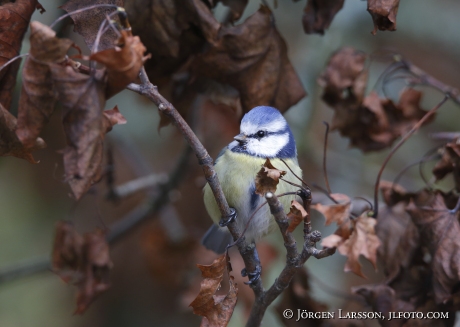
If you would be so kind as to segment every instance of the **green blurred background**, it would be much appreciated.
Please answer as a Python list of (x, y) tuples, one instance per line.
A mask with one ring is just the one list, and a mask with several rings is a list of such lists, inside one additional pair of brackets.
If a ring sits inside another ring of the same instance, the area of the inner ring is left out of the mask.
[[(201, 199), (201, 188), (204, 182), (197, 164), (191, 157), (189, 171), (180, 188), (171, 195), (172, 203), (159, 214), (160, 219), (152, 219), (112, 247), (111, 252), (114, 268), (111, 276), (112, 288), (97, 299), (83, 316), (72, 315), (75, 305), (75, 288), (65, 284), (52, 272), (45, 272), (0, 285), (0, 327), (24, 327), (35, 326), (54, 327), (199, 326), (200, 317), (194, 316), (188, 306), (200, 280), (198, 271), (192, 263), (208, 263), (213, 257), (205, 251), (183, 252), (191, 263), (181, 282), (173, 281), (157, 268), (163, 264), (162, 252), (155, 248), (162, 221), (175, 221), (190, 238), (198, 240), (210, 224)], [(346, 0), (344, 7), (337, 15), (324, 36), (303, 34), (301, 22), (305, 2), (279, 1), (274, 13), (278, 29), (287, 41), (290, 58), (309, 95), (285, 114), (296, 137), (300, 162), (306, 182), (324, 185), (321, 168), (324, 133), (323, 121), (330, 121), (333, 113), (320, 99), (322, 91), (316, 82), (330, 55), (341, 46), (352, 46), (369, 53), (384, 49), (398, 52), (429, 73), (448, 84), (460, 89), (460, 2), (455, 0), (422, 1), (418, 0), (402, 0), (399, 8), (396, 32), (377, 32), (376, 36), (370, 35), (373, 25), (364, 0)], [(104, 199), (107, 189), (103, 182), (77, 203), (69, 196), (70, 189), (63, 181), (62, 157), (58, 152), (65, 144), (58, 108), (42, 134), (49, 147), (36, 153), (37, 166), (13, 157), (0, 157), (0, 269), (25, 261), (50, 255), (55, 222), (60, 219), (72, 220), (81, 233), (116, 221), (146, 197), (142, 192), (115, 204)], [(182, 151), (184, 142), (171, 125), (157, 132), (159, 117), (155, 106), (131, 91), (123, 91), (107, 103), (107, 110), (117, 105), (128, 121), (127, 125), (116, 126), (107, 138), (114, 150), (116, 183), (121, 184), (141, 174), (169, 172)], [(348, 149), (348, 140), (333, 132), (329, 138), (328, 161), (329, 180), (333, 191), (355, 196), (372, 197), (375, 178), (388, 150), (364, 155), (358, 149)], [(380, 281), (382, 277), (366, 260), (362, 261), (368, 281), (342, 271), (346, 258), (338, 254), (320, 261), (313, 259), (306, 265), (315, 278), (311, 281), (314, 297), (333, 309), (354, 307), (342, 293), (348, 293), (351, 286)], [(422, 129), (393, 157), (383, 177), (391, 180), (408, 164), (420, 158), (437, 143), (429, 139), (428, 133), (438, 131), (459, 131), (460, 108), (450, 101), (440, 111), (434, 123)], [(224, 145), (230, 142), (233, 129), (224, 130), (224, 119), (209, 111), (202, 110), (197, 128), (199, 136), (214, 157)], [(266, 240), (281, 253), (264, 272), (264, 283), (271, 283), (283, 265), (282, 238), (273, 234)], [(56, 1), (40, 1), (47, 11), (42, 15), (35, 13), (33, 19), (50, 25), (62, 13)], [(424, 187), (416, 168), (408, 171), (400, 182), (409, 189)], [(442, 93), (422, 88), (425, 92), (422, 105), (427, 110), (442, 99)], [(244, 300), (240, 300), (230, 326), (242, 326), (245, 321)], [(334, 231), (334, 227), (324, 227), (323, 217), (316, 213), (313, 217), (315, 227), (327, 236)], [(278, 326), (282, 323), (272, 309), (268, 309), (263, 326)], [(371, 68), (370, 89), (384, 68), (384, 64), (376, 63)], [(136, 167), (119, 147), (136, 151), (140, 156)], [(260, 2), (251, 0), (241, 21), (259, 9)], [(61, 33), (82, 43), (78, 35), (72, 34), (72, 26), (66, 26)], [(21, 81), (19, 76), (12, 110), (15, 114)], [(388, 94), (395, 99), (402, 84), (395, 83)], [(28, 52), (28, 35), (25, 36), (22, 52)], [(238, 254), (233, 254), (232, 261), (238, 261)], [(224, 9), (218, 6), (216, 16)], [(451, 186), (446, 183), (440, 186), (447, 189)], [(249, 287), (239, 282), (240, 289)], [(427, 164), (424, 169), (429, 172), (431, 165)]]

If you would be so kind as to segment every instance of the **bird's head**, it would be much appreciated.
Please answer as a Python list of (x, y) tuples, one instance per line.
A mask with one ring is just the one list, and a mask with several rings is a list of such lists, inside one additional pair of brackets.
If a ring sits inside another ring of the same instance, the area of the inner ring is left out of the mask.
[(265, 106), (258, 106), (249, 111), (242, 119), (240, 127), (240, 134), (234, 137), (235, 141), (231, 142), (228, 147), (231, 151), (235, 152), (248, 154), (254, 156), (266, 158), (293, 158), (297, 156), (295, 141), (288, 124), (280, 112), (276, 108)]

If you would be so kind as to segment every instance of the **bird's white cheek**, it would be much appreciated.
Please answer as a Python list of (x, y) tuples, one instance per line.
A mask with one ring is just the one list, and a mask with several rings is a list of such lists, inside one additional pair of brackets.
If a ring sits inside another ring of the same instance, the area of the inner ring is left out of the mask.
[(250, 140), (247, 145), (247, 149), (249, 153), (260, 156), (265, 157), (275, 157), (284, 146), (286, 146), (289, 141), (289, 135), (285, 134), (281, 135), (274, 135), (263, 138), (259, 140), (255, 139)]

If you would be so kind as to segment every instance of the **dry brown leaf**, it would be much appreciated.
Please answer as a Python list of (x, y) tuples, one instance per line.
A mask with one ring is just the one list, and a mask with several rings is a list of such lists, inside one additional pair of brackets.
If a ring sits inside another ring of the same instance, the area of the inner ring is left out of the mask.
[(84, 236), (84, 242), (82, 248), (82, 262), (81, 271), (85, 277), (77, 285), (78, 289), (77, 300), (77, 307), (74, 314), (83, 314), (87, 308), (94, 300), (97, 296), (105, 291), (110, 287), (109, 278), (109, 273), (113, 266), (109, 253), (109, 246), (106, 240), (106, 233), (98, 229), (92, 233), (86, 233)]
[[(74, 23), (74, 31), (81, 35), (84, 39), (87, 46), (92, 50), (100, 26), (105, 19), (106, 21), (106, 16), (115, 11), (115, 8), (101, 7), (70, 15)], [(112, 4), (120, 7), (124, 6), (124, 0), (70, 0), (60, 7), (62, 9), (69, 13), (69, 12), (73, 11), (94, 5), (101, 4)], [(117, 35), (110, 27), (102, 36), (98, 45), (98, 50), (104, 50), (113, 47), (117, 39)], [(116, 16), (112, 16), (112, 19), (116, 19)]]
[(334, 203), (326, 205), (319, 203), (312, 205), (311, 208), (316, 210), (320, 212), (324, 216), (326, 220), (325, 225), (327, 226), (334, 222), (339, 226), (344, 224), (348, 222), (350, 218), (351, 202), (350, 198), (344, 194), (337, 193), (329, 195), (339, 203)]
[(144, 63), (144, 53), (146, 49), (140, 40), (138, 36), (133, 36), (126, 31), (121, 31), (121, 36), (118, 42), (118, 46), (95, 53), (90, 56), (90, 58), (106, 66), (108, 79), (107, 81), (106, 98), (107, 99), (121, 91), (130, 83), (135, 81), (138, 76), (140, 70)]
[(247, 112), (254, 107), (260, 105), (270, 105), (284, 112), (307, 95), (297, 75), (288, 58), (286, 44), (273, 23), (272, 13), (268, 7), (262, 5), (258, 11), (251, 16), (242, 24), (235, 26), (221, 26), (217, 38), (208, 37), (207, 41), (211, 44), (208, 50), (198, 55), (193, 63), (193, 72), (198, 75), (212, 78), (221, 83), (230, 85), (239, 91), (243, 111)]
[(20, 158), (27, 160), (32, 163), (37, 163), (33, 157), (31, 153), (32, 150), (43, 148), (46, 146), (44, 141), (40, 138), (36, 138), (34, 143), (32, 147), (25, 148), (19, 139), (16, 134), (16, 129), (17, 121), (15, 117), (0, 104), (0, 156), (12, 156)]
[(223, 275), (225, 271), (229, 272), (229, 259), (226, 253), (216, 259), (211, 265), (197, 265), (201, 272), (204, 279), (201, 283), (201, 288), (199, 293), (195, 299), (190, 305), (193, 309), (193, 313), (204, 317), (208, 320), (206, 321), (202, 321), (202, 326), (207, 326), (226, 327), (233, 313), (237, 300), (238, 289), (236, 284), (233, 280), (233, 276), (229, 276), (229, 283), (230, 287), (229, 292), (225, 295), (220, 296), (214, 295), (220, 286), (223, 279)]
[(442, 149), (442, 157), (440, 161), (438, 161), (433, 169), (433, 173), (437, 180), (442, 180), (448, 173), (453, 173), (453, 177), (455, 182), (456, 189), (460, 192), (460, 138), (457, 138), (447, 143)]
[(445, 201), (448, 200), (447, 196), (439, 192), (435, 192), (428, 201), (418, 199), (411, 201), (406, 210), (420, 231), (422, 243), (427, 246), (432, 258), (431, 265), (433, 273), (433, 289), (437, 303), (443, 303), (449, 300), (455, 292), (458, 292), (458, 287), (460, 280), (460, 239), (459, 213), (451, 211), (447, 208)]
[[(18, 55), (19, 55), (24, 35), (28, 27), (30, 19), (36, 8), (42, 8), (36, 0), (18, 0), (0, 5), (0, 68), (8, 61)], [(0, 95), (1, 103), (5, 109), (9, 110), (11, 102), (11, 95), (16, 82), (16, 77), (20, 64), (20, 60), (18, 60), (0, 71)]]
[(302, 20), (303, 26), (305, 33), (310, 34), (316, 33), (323, 35), (325, 30), (325, 29), (329, 28), (330, 25), (337, 12), (341, 10), (344, 4), (344, 0), (308, 0), (307, 4), (305, 8)]
[(76, 231), (72, 223), (64, 221), (58, 221), (56, 224), (55, 235), (52, 252), (52, 267), (54, 272), (55, 272), (67, 283), (80, 280), (81, 276), (78, 272), (82, 264), (82, 248), (84, 241), (83, 237)]
[(255, 186), (256, 188), (255, 193), (264, 196), (268, 192), (275, 193), (280, 178), (284, 176), (287, 172), (278, 169), (273, 166), (268, 158), (267, 158), (261, 169), (257, 174), (255, 180)]
[(103, 154), (103, 138), (104, 134), (103, 115), (103, 110), (105, 103), (105, 98), (104, 94), (105, 84), (104, 76), (98, 73), (93, 76), (84, 75), (74, 71), (72, 67), (50, 64), (52, 75), (60, 101), (64, 105), (63, 115), (63, 123), (68, 146), (64, 149), (64, 166), (67, 180), (75, 197), (79, 199), (101, 176), (101, 166)]
[[(314, 327), (324, 326), (324, 319), (306, 319), (304, 323), (300, 324), (296, 319), (297, 309), (305, 310), (308, 312), (324, 312), (328, 309), (327, 305), (316, 301), (311, 295), (310, 282), (310, 278), (305, 268), (298, 269), (287, 289), (283, 293), (281, 300), (275, 309), (277, 313), (282, 320), (284, 325), (287, 327), (307, 326)], [(287, 309), (293, 309), (295, 313), (294, 319), (287, 319), (283, 316), (283, 312)]]
[(118, 125), (126, 124), (127, 122), (126, 118), (121, 114), (118, 108), (118, 106), (116, 106), (112, 109), (103, 111), (103, 130), (105, 134), (112, 130), (113, 126)]
[(292, 233), (300, 223), (304, 221), (305, 218), (308, 214), (300, 203), (292, 199), (291, 204), (290, 210), (287, 216), (287, 217), (289, 221), (289, 226), (287, 230), (288, 233)]
[(246, 8), (248, 1), (249, 0), (203, 0), (208, 2), (213, 9), (220, 1), (223, 5), (228, 6), (230, 10), (230, 14), (228, 18), (227, 18), (229, 23), (232, 23), (236, 21), (240, 18), (243, 13), (245, 8)]
[(109, 273), (113, 266), (109, 254), (109, 247), (106, 240), (106, 233), (98, 228), (95, 232), (87, 233), (82, 236), (77, 232), (72, 223), (61, 221), (56, 224), (56, 232), (53, 246), (52, 263), (53, 269), (65, 282), (75, 284), (78, 290), (77, 299), (77, 307), (74, 314), (82, 314), (96, 297), (110, 287), (109, 282)]
[(18, 127), (16, 132), (25, 147), (31, 147), (52, 114), (57, 99), (57, 95), (52, 81), (49, 63), (60, 63), (64, 61), (67, 52), (74, 43), (70, 40), (57, 38), (55, 32), (47, 26), (39, 22), (35, 21), (30, 24), (31, 28), (30, 45), (29, 55), (22, 71), (22, 85), (21, 96), (19, 101), (18, 118)]
[(400, 0), (368, 0), (368, 4), (367, 11), (371, 14), (374, 24), (374, 29), (371, 34), (376, 35), (377, 30), (386, 31), (384, 30), (395, 31), (396, 29), (396, 17), (398, 10)]
[(376, 233), (381, 242), (381, 245), (378, 250), (378, 254), (379, 258), (383, 264), (383, 269), (388, 281), (393, 280), (399, 273), (401, 268), (406, 268), (410, 266), (413, 258), (420, 245), (419, 233), (418, 230), (405, 210), (408, 202), (399, 202), (398, 204), (380, 209), (376, 227)]
[(341, 254), (348, 257), (344, 270), (346, 272), (351, 271), (357, 275), (366, 278), (362, 272), (359, 260), (360, 255), (362, 255), (370, 261), (376, 269), (377, 254), (377, 250), (381, 243), (377, 236), (375, 234), (375, 226), (377, 222), (375, 218), (368, 217), (367, 212), (365, 212), (356, 219), (352, 221), (353, 225), (353, 229), (351, 234), (348, 239), (335, 234), (331, 235), (323, 239), (322, 246), (330, 248), (336, 247)]

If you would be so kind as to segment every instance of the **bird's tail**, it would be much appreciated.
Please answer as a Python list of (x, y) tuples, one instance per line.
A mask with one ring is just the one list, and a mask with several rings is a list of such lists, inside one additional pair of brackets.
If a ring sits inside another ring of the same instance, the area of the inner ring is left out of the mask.
[(218, 254), (222, 254), (226, 251), (227, 245), (232, 243), (233, 239), (231, 235), (228, 230), (222, 229), (217, 226), (218, 225), (213, 224), (208, 230), (202, 238), (201, 243), (208, 249), (213, 251)]

